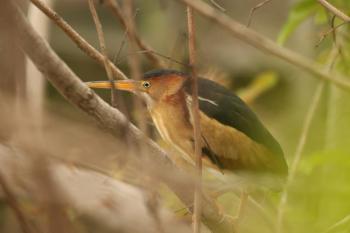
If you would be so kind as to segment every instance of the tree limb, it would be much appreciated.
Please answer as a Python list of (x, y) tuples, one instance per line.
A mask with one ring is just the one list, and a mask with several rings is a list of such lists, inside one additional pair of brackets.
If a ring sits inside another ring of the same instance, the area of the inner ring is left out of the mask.
[[(76, 210), (79, 214), (92, 220), (113, 232), (154, 233), (154, 232), (167, 233), (190, 233), (191, 229), (185, 222), (180, 220), (172, 213), (162, 205), (158, 205), (156, 209), (159, 213), (159, 217), (157, 220), (162, 227), (162, 231), (158, 231), (158, 224), (151, 215), (147, 201), (147, 190), (112, 178), (112, 177), (80, 167), (73, 167), (70, 165), (51, 158), (53, 157), (45, 149), (30, 144), (31, 148), (19, 147), (11, 148), (5, 145), (0, 144), (0, 188), (1, 190), (2, 178), (6, 178), (7, 183), (14, 187), (11, 191), (11, 198), (23, 197), (34, 202), (36, 206), (41, 207), (40, 212), (51, 220), (44, 222), (50, 226), (45, 232), (67, 232), (67, 226), (72, 224), (71, 219), (66, 219), (65, 223), (57, 219), (64, 217), (66, 207)], [(36, 229), (28, 232), (23, 233), (39, 233)], [(138, 224), (130, 224), (130, 222), (136, 223)]]
[(239, 39), (260, 50), (268, 54), (272, 55), (297, 67), (323, 80), (329, 81), (339, 87), (349, 91), (350, 89), (350, 82), (346, 81), (347, 77), (334, 72), (330, 73), (319, 64), (293, 51), (279, 46), (271, 40), (239, 23), (222, 13), (209, 6), (209, 5), (197, 0), (176, 0), (187, 4), (202, 15), (211, 20), (226, 30)]
[(325, 0), (318, 0), (319, 3), (325, 8), (339, 18), (346, 22), (350, 22), (350, 17), (341, 11), (331, 4)]
[[(77, 46), (90, 57), (97, 61), (100, 65), (104, 67), (105, 63), (104, 55), (100, 53), (92, 46), (77, 32), (57, 13), (48, 6), (43, 3), (42, 1), (38, 0), (29, 0), (37, 7), (46, 15), (58, 26), (62, 29)], [(119, 69), (110, 61), (108, 61), (109, 66), (112, 72), (113, 76), (119, 79), (127, 79), (126, 75)]]

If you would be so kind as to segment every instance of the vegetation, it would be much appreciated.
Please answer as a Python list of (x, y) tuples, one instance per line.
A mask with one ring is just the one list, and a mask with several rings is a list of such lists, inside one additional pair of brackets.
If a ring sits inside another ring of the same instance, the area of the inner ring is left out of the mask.
[[(153, 126), (140, 99), (114, 90), (97, 92), (103, 100), (85, 85), (82, 81), (137, 78), (147, 70), (163, 67), (188, 71), (212, 79), (239, 94), (254, 110), (282, 145), (289, 167), (289, 175), (283, 190), (276, 192), (264, 188), (252, 191), (240, 220), (234, 219), (240, 208), (240, 190), (247, 184), (234, 175), (215, 174), (203, 168), (203, 187), (205, 194), (202, 201), (196, 201), (197, 211), (201, 214), (202, 228), (195, 227), (195, 231), (208, 232), (345, 233), (350, 231), (350, 157), (350, 42), (349, 38), (350, 4), (349, 0), (297, 0), (289, 4), (284, 1), (181, 0), (177, 1), (114, 1), (58, 1), (53, 6), (41, 0), (32, 0), (20, 9), (19, 2), (4, 0), (0, 9), (0, 128), (0, 232), (191, 232), (191, 212), (193, 208), (196, 179), (180, 168), (174, 166), (170, 159), (177, 154), (161, 140)], [(187, 39), (186, 6), (194, 11), (195, 34)], [(44, 31), (47, 25), (50, 47), (33, 29)], [(41, 77), (36, 68), (25, 63), (25, 53), (45, 76)], [(188, 43), (197, 51), (189, 57)], [(38, 9), (39, 20), (35, 21), (33, 9)]]

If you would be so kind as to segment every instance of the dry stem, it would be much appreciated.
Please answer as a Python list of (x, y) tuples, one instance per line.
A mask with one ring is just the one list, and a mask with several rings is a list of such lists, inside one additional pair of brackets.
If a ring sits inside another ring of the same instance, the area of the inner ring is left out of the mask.
[(264, 1), (259, 3), (250, 10), (248, 21), (247, 26), (248, 27), (250, 26), (253, 18), (253, 16), (256, 10), (257, 10), (265, 5), (271, 1), (273, 0), (264, 0)]
[[(129, 43), (128, 50), (130, 55), (127, 58), (130, 69), (130, 74), (132, 79), (138, 80), (142, 80), (142, 75), (141, 62), (138, 54), (132, 52), (136, 51), (137, 45), (136, 27), (134, 20), (134, 5), (133, 0), (126, 0), (124, 3), (124, 9), (126, 20), (126, 26), (125, 26), (128, 38)], [(134, 107), (137, 111), (135, 116), (136, 120), (136, 124), (147, 137), (147, 124), (145, 115), (142, 113), (146, 112), (146, 109), (139, 98), (133, 98)], [(147, 153), (147, 148), (142, 144), (138, 144), (138, 153)]]
[(225, 12), (226, 12), (226, 9), (223, 7), (218, 3), (214, 0), (210, 0), (211, 4), (220, 10), (220, 11)]
[(201, 148), (201, 135), (199, 119), (198, 87), (198, 80), (196, 70), (196, 58), (195, 29), (195, 25), (193, 13), (193, 9), (189, 6), (187, 6), (187, 20), (188, 24), (189, 48), (189, 57), (191, 69), (192, 98), (193, 129), (195, 149), (196, 173), (196, 185), (194, 197), (194, 221), (193, 223), (194, 233), (200, 233), (201, 219), (202, 205), (201, 207), (202, 185), (202, 171)]
[(279, 58), (303, 70), (308, 72), (318, 78), (329, 81), (341, 88), (346, 90), (350, 90), (350, 82), (348, 82), (344, 76), (334, 72), (330, 73), (319, 64), (293, 51), (279, 46), (273, 41), (254, 31), (239, 23), (222, 13), (209, 6), (209, 5), (197, 0), (178, 0), (187, 4), (202, 15), (210, 19), (221, 27), (225, 29), (239, 39), (264, 52)]
[[(61, 16), (40, 0), (29, 0), (37, 7), (52, 20), (55, 24), (61, 28), (78, 47), (89, 56), (98, 62), (101, 66), (105, 66), (105, 57), (100, 53), (92, 46), (71, 27)], [(126, 75), (119, 69), (110, 61), (108, 61), (108, 65), (110, 68), (113, 76), (119, 79), (127, 79)]]
[[(114, 81), (114, 80), (110, 66), (108, 64), (109, 60), (103, 31), (102, 25), (98, 16), (93, 0), (88, 0), (89, 8), (95, 25), (98, 37), (99, 45), (100, 45), (100, 49), (104, 59), (103, 60), (108, 79), (112, 82)], [(116, 107), (117, 95), (115, 91), (114, 85), (112, 85), (111, 92), (111, 100), (112, 106)]]
[(346, 22), (350, 22), (350, 17), (341, 11), (331, 4), (325, 0), (318, 0), (319, 3), (323, 6), (329, 11), (335, 15), (339, 18)]

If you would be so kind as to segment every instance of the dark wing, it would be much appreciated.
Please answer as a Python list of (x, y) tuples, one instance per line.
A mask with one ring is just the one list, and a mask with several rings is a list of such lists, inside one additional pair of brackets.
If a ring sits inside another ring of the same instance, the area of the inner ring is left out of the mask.
[(221, 161), (219, 157), (214, 153), (212, 149), (211, 149), (209, 144), (204, 136), (202, 136), (204, 143), (203, 147), (202, 148), (202, 154), (208, 157), (212, 163), (216, 165), (221, 171), (221, 173), (223, 168), (224, 170), (224, 166)]
[[(262, 124), (254, 113), (240, 98), (224, 87), (210, 80), (199, 78), (198, 81), (199, 106), (201, 111), (211, 118), (215, 119), (221, 123), (235, 128), (253, 140), (263, 145), (273, 152), (283, 164), (286, 168), (286, 164), (283, 157), (283, 152), (279, 144)], [(190, 81), (186, 85), (186, 92), (191, 94)]]

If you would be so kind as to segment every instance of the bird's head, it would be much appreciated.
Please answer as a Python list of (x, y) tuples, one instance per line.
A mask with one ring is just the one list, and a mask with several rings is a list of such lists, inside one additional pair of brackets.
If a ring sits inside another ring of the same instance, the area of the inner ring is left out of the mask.
[(139, 92), (146, 93), (153, 101), (157, 102), (162, 99), (175, 94), (181, 90), (188, 77), (185, 73), (173, 70), (156, 70), (145, 73), (142, 80), (120, 80), (111, 82), (109, 81), (100, 81), (86, 82), (90, 88), (107, 89), (111, 89), (113, 84), (115, 89), (127, 91), (132, 92)]

